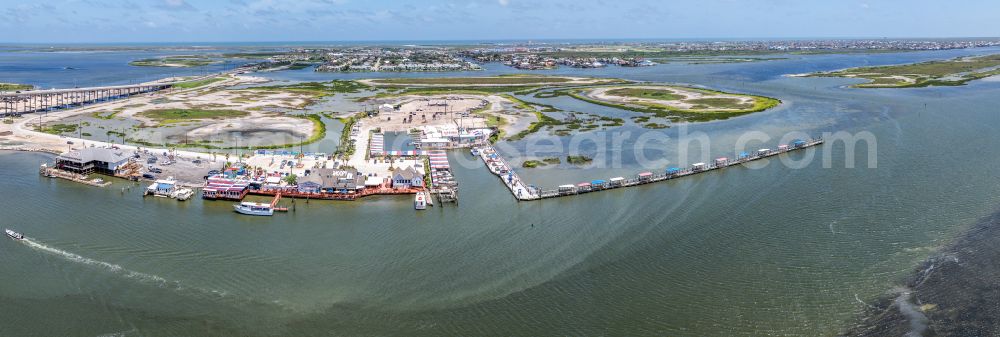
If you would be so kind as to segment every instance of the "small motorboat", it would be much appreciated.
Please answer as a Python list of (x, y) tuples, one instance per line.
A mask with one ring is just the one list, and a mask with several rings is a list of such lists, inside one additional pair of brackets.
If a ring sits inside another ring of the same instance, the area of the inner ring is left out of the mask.
[(12, 239), (17, 240), (22, 240), (24, 239), (24, 235), (20, 233), (14, 231), (10, 229), (5, 229), (5, 231), (6, 235)]
[(262, 216), (273, 216), (274, 208), (269, 204), (260, 203), (252, 202), (242, 202), (239, 204), (233, 205), (235, 211), (241, 214), (247, 215)]
[(425, 195), (424, 192), (417, 192), (417, 193), (414, 199), (414, 206), (415, 210), (425, 210), (427, 207), (427, 200)]
[(479, 156), (479, 152), (477, 148), (472, 148), (470, 151), (471, 155), (474, 156)]

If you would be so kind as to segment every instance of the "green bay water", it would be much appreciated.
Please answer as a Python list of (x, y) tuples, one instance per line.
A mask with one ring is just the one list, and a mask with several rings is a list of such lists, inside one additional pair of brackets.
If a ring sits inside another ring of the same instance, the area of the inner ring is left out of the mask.
[[(725, 90), (739, 90), (781, 98), (786, 103), (778, 109), (724, 121), (691, 125), (690, 129), (710, 135), (712, 154), (731, 155), (737, 137), (748, 131), (760, 131), (776, 139), (787, 132), (870, 132), (877, 137), (877, 168), (867, 168), (867, 153), (862, 146), (854, 156), (857, 168), (845, 168), (845, 146), (835, 143), (790, 155), (791, 160), (813, 155), (816, 159), (803, 169), (789, 169), (772, 159), (767, 166), (737, 167), (658, 184), (535, 202), (517, 202), (495, 177), (463, 151), (450, 152), (460, 190), (460, 203), (416, 212), (409, 197), (378, 197), (355, 202), (296, 201), (291, 212), (264, 219), (233, 214), (230, 203), (193, 200), (187, 202), (141, 197), (142, 186), (119, 182), (105, 190), (37, 176), (37, 165), (53, 158), (35, 153), (0, 153), (1, 224), (27, 234), (27, 243), (0, 239), (0, 309), (0, 336), (129, 336), (526, 335), (836, 335), (853, 326), (874, 300), (893, 291), (919, 264), (998, 208), (1000, 187), (995, 177), (1000, 139), (990, 136), (1000, 125), (1000, 112), (995, 104), (1000, 82), (985, 80), (963, 87), (891, 90), (858, 90), (842, 88), (851, 80), (781, 77), (786, 73), (947, 57), (979, 50), (879, 55), (824, 55), (748, 64), (600, 69), (601, 76), (699, 84)], [(622, 146), (623, 165), (608, 168), (519, 171), (524, 179), (546, 187), (642, 171), (631, 154), (633, 143)], [(678, 162), (678, 151), (668, 141), (653, 152)], [(831, 152), (831, 168), (822, 165), (822, 150)], [(662, 132), (676, 136), (677, 127)], [(573, 101), (555, 101), (563, 108)]]

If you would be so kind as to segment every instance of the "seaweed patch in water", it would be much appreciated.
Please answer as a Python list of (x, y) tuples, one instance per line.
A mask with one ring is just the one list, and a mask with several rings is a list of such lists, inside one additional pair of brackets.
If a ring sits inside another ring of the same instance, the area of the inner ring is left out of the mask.
[(1000, 336), (1000, 255), (1000, 212), (988, 216), (939, 252), (920, 265), (905, 281), (905, 286), (879, 299), (867, 309), (859, 323), (843, 334), (850, 336)]

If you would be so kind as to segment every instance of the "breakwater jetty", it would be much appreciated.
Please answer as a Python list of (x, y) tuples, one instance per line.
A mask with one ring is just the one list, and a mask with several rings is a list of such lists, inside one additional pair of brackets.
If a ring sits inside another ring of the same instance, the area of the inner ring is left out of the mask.
[(554, 189), (541, 189), (525, 183), (517, 174), (503, 157), (492, 147), (484, 147), (479, 149), (479, 154), (492, 174), (497, 175), (518, 201), (527, 201), (576, 195), (613, 189), (629, 187), (670, 180), (721, 169), (771, 157), (820, 145), (825, 142), (821, 139), (811, 139), (809, 140), (797, 140), (788, 145), (781, 145), (776, 149), (762, 149), (752, 152), (744, 152), (739, 154), (734, 158), (723, 157), (715, 159), (712, 163), (696, 163), (686, 168), (671, 167), (661, 172), (640, 172), (634, 176), (600, 179), (574, 184), (561, 185)]

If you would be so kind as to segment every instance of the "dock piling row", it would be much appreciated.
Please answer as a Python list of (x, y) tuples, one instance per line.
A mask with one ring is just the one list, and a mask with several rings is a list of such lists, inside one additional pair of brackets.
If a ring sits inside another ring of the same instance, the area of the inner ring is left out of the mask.
[(490, 171), (497, 175), (518, 201), (528, 201), (567, 196), (618, 188), (629, 187), (679, 178), (725, 168), (808, 148), (823, 144), (823, 139), (813, 139), (796, 141), (789, 145), (780, 145), (777, 150), (761, 149), (752, 153), (741, 153), (735, 159), (725, 158), (718, 158), (711, 164), (697, 163), (688, 168), (668, 168), (663, 173), (643, 172), (633, 177), (615, 177), (608, 180), (599, 180), (573, 185), (562, 185), (555, 189), (543, 190), (525, 184), (502, 156), (492, 147), (484, 147), (479, 149), (481, 157)]

